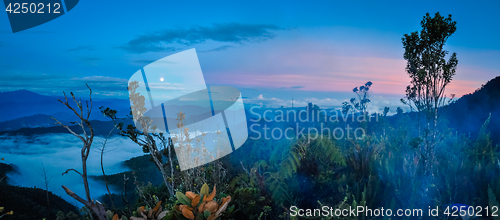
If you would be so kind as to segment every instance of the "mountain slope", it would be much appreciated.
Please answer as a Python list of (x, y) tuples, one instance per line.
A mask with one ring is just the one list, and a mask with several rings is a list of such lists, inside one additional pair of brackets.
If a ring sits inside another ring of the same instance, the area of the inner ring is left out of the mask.
[(488, 128), (491, 133), (491, 136), (495, 143), (500, 144), (500, 76), (497, 77), (489, 81), (473, 93), (465, 95), (453, 103), (442, 109), (442, 116), (448, 120), (449, 126), (455, 128), (459, 133), (470, 134), (473, 139), (491, 112), (491, 119)]
[[(55, 122), (52, 118), (52, 116), (40, 114), (35, 115), (23, 117), (7, 121), (1, 122), (0, 123), (0, 131), (12, 131), (17, 130), (23, 128), (48, 127), (55, 126)], [(60, 122), (66, 123), (68, 123), (64, 121)]]

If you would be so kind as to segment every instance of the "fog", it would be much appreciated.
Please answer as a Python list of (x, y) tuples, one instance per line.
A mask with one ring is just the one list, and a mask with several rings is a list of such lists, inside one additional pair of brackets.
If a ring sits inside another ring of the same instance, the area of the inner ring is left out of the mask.
[[(85, 197), (83, 184), (82, 180), (78, 174), (72, 171), (63, 176), (62, 174), (68, 169), (72, 168), (81, 172), (82, 168), (80, 156), (82, 144), (80, 139), (70, 134), (52, 134), (48, 135), (28, 136), (0, 136), (0, 158), (6, 158), (1, 162), (14, 165), (18, 173), (11, 173), (7, 176), (10, 178), (9, 184), (30, 187), (44, 188), (42, 166), (42, 162), (48, 175), (51, 179), (49, 183), (49, 190), (57, 195), (74, 204), (74, 200), (66, 194), (60, 185), (65, 185), (83, 198)], [(142, 149), (131, 141), (124, 137), (115, 136), (108, 139), (105, 150), (103, 162), (106, 174), (113, 174), (125, 171), (128, 169), (120, 164), (126, 160), (143, 154)], [(102, 175), (100, 164), (100, 150), (105, 139), (101, 137), (95, 137), (89, 157), (87, 165), (89, 175)], [(89, 178), (90, 189), (93, 200), (106, 193), (105, 187), (103, 183)], [(112, 192), (121, 193), (120, 189), (116, 189), (111, 188)], [(77, 205), (81, 208), (81, 203)]]

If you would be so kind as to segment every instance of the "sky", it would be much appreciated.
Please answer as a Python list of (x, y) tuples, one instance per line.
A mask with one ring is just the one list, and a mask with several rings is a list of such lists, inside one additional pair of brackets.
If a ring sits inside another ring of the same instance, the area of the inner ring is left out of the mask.
[(312, 102), (321, 106), (338, 106), (345, 100), (353, 96), (352, 89), (369, 81), (374, 82), (371, 91), (372, 103), (375, 110), (388, 106), (397, 106), (410, 80), (406, 74), (401, 39), (403, 35), (420, 30), (420, 23), (425, 13), (449, 15), (457, 22), (457, 30), (449, 39), (444, 49), (457, 53), (459, 62), (456, 75), (445, 93), (460, 96), (472, 92), (500, 73), (500, 26), (499, 1), (493, 1), (421, 1), (417, 2), (395, 1), (382, 3), (370, 1), (131, 1), (123, 0), (118, 3), (113, 1), (80, 1), (76, 7), (66, 14), (45, 24), (17, 33), (12, 33), (6, 12), (0, 14), (0, 92), (24, 89), (47, 95), (61, 95), (63, 91), (73, 91), (77, 94), (86, 95), (85, 83), (89, 83), (96, 97), (128, 98), (127, 81), (139, 69), (161, 58), (190, 49), (196, 49), (205, 81), (209, 85), (228, 85), (240, 89), (246, 103), (290, 107), (292, 98), (297, 106)]

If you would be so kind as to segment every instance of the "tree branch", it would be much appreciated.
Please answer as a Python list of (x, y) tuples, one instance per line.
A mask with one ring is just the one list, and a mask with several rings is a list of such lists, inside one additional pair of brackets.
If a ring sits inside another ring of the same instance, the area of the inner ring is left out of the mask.
[(91, 202), (85, 200), (72, 191), (68, 188), (63, 185), (62, 186), (62, 187), (68, 195), (75, 199), (76, 200), (89, 207), (93, 206), (92, 205)]
[(55, 123), (58, 124), (65, 128), (73, 135), (79, 138), (84, 142), (85, 142), (85, 139), (81, 136), (77, 134), (72, 130), (71, 131), (71, 127), (70, 129), (69, 126), (62, 124), (60, 121), (53, 117), (50, 117), (57, 122)]
[(83, 176), (82, 173), (81, 173), (78, 171), (74, 169), (68, 169), (61, 175), (64, 175), (68, 173), (69, 171), (73, 171), (77, 173), (81, 176)]

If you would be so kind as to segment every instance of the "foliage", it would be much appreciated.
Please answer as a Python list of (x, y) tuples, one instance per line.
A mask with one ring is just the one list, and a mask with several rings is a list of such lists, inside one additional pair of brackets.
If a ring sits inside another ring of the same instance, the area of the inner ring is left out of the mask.
[[(130, 220), (160, 220), (164, 219), (168, 212), (167, 210), (163, 210), (163, 208), (161, 205), (162, 201), (160, 201), (153, 207), (155, 208), (151, 208), (143, 206), (139, 207), (135, 213), (134, 211), (134, 216), (130, 217)], [(113, 218), (113, 220), (116, 218), (117, 219), (118, 219), (118, 215), (116, 213)]]
[(349, 112), (353, 111), (357, 111), (362, 113), (366, 113), (368, 103), (370, 102), (369, 95), (369, 90), (373, 83), (369, 81), (362, 86), (356, 87), (352, 91), (356, 94), (356, 98), (351, 98), (349, 102), (344, 102), (342, 108), (342, 113), (345, 115), (349, 114)]
[[(147, 109), (145, 108), (145, 97), (136, 91), (140, 84), (136, 81), (134, 81), (129, 83), (128, 89), (130, 93), (131, 107), (130, 117), (133, 118), (135, 125), (140, 126), (141, 130), (132, 124), (128, 124), (124, 129), (124, 122), (119, 122), (116, 116), (118, 111), (109, 108), (101, 107), (101, 112), (107, 117), (113, 120), (121, 135), (127, 137), (142, 148), (144, 153), (149, 153), (151, 160), (161, 172), (164, 183), (167, 187), (169, 193), (172, 197), (174, 193), (174, 174), (172, 154), (173, 147), (172, 140), (164, 135), (162, 132), (157, 132), (157, 128), (149, 117), (143, 116)], [(167, 162), (163, 164), (163, 157), (167, 157)], [(166, 171), (167, 166), (170, 167), (170, 172)]]
[(476, 140), (471, 149), (468, 153), (472, 159), (476, 161), (475, 163), (477, 163), (483, 161), (487, 161), (490, 163), (495, 163), (498, 157), (498, 152), (495, 146), (494, 147), (490, 137), (490, 133), (487, 131), (487, 127), (490, 122), (491, 117), (491, 113), (484, 123), (479, 132), (479, 134)]
[(72, 211), (71, 211), (66, 214), (64, 212), (60, 211), (58, 212), (57, 212), (56, 216), (56, 220), (80, 220), (80, 216), (76, 214)]
[(319, 166), (323, 165), (326, 163), (332, 163), (340, 165), (345, 165), (345, 161), (343, 156), (339, 149), (326, 137), (321, 136), (311, 142), (305, 138), (298, 140), (295, 144), (290, 150), (289, 154), (286, 158), (281, 164), (280, 170), (285, 178), (291, 177), (293, 173), (296, 173), (299, 169), (303, 169), (304, 171), (313, 175), (318, 172)]
[[(41, 219), (47, 217), (46, 194), (45, 190), (38, 188), (31, 188), (15, 186), (4, 184), (0, 184), (1, 189), (0, 192), (0, 206), (4, 207), (4, 210), (13, 211), (16, 220), (26, 220)], [(51, 204), (51, 208), (50, 212), (52, 216), (56, 216), (57, 212), (60, 211), (67, 213), (71, 211), (78, 214), (78, 210), (71, 204), (60, 197), (50, 192), (49, 193)], [(6, 217), (4, 219), (12, 219)]]
[(447, 40), (456, 30), (456, 21), (453, 21), (450, 14), (447, 18), (441, 16), (438, 11), (433, 18), (427, 13), (421, 22), (422, 29), (420, 33), (416, 31), (409, 34), (405, 34), (402, 41), (405, 51), (404, 58), (407, 62), (406, 71), (411, 80), (410, 85), (407, 86), (405, 98), (400, 100), (405, 104), (418, 111), (418, 114), (424, 113), (426, 121), (426, 129), (420, 135), (424, 141), (425, 148), (421, 153), (421, 163), (424, 171), (427, 175), (431, 175), (435, 158), (434, 151), (438, 122), (438, 109), (445, 105), (446, 96), (445, 93), (446, 86), (450, 83), (455, 74), (458, 60), (455, 52), (446, 61), (446, 56), (450, 53), (443, 48)]
[[(497, 199), (493, 191), (489, 186), (488, 188), (488, 198), (489, 202), (488, 203), (489, 207), (500, 207), (500, 204)], [(493, 217), (494, 220), (500, 220), (500, 217), (498, 216)]]
[(310, 137), (305, 137), (296, 141), (296, 142), (285, 155), (280, 165), (275, 168), (276, 171), (269, 171), (265, 173), (265, 181), (276, 207), (280, 208), (296, 204), (303, 204), (307, 206), (315, 205), (318, 198), (323, 198), (334, 201), (340, 200), (339, 195), (333, 196), (323, 193), (325, 191), (338, 191), (337, 184), (332, 184), (332, 180), (339, 177), (336, 177), (337, 172), (341, 171), (346, 164), (344, 157), (339, 148), (334, 145), (329, 139), (320, 136), (311, 141)]
[(204, 184), (200, 190), (200, 194), (198, 194), (188, 191), (184, 194), (178, 191), (176, 195), (178, 202), (181, 205), (176, 206), (177, 214), (179, 216), (181, 216), (187, 219), (192, 219), (203, 220), (201, 219), (213, 220), (223, 215), (223, 212), (227, 209), (230, 213), (233, 208), (231, 207), (228, 209), (228, 205), (231, 200), (231, 196), (222, 197), (219, 204), (215, 199), (216, 193), (216, 185), (210, 193), (209, 188), (207, 184)]
[(3, 210), (4, 212), (4, 207), (0, 207), (0, 218), (1, 218), (8, 215), (13, 215), (14, 214), (13, 211), (10, 211), (2, 214)]
[(449, 52), (443, 48), (447, 40), (456, 30), (456, 21), (453, 21), (450, 14), (446, 19), (437, 12), (434, 17), (430, 17), (429, 13), (426, 14), (421, 22), (422, 29), (420, 33), (416, 31), (409, 34), (405, 34), (402, 41), (405, 50), (404, 57), (407, 62), (406, 70), (411, 80), (411, 84), (407, 87), (406, 92), (405, 103), (413, 107), (418, 111), (425, 111), (429, 121), (433, 121), (436, 127), (437, 109), (444, 104), (444, 94), (446, 86), (450, 83), (455, 73), (458, 62), (455, 52), (450, 56), (448, 60), (445, 59)]

